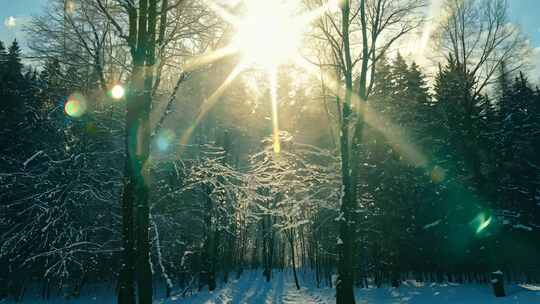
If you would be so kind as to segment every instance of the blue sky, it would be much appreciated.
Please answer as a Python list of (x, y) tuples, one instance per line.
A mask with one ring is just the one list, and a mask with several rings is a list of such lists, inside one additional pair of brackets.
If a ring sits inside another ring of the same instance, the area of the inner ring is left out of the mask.
[[(29, 20), (31, 15), (39, 14), (48, 1), (46, 0), (0, 0), (0, 39), (6, 44), (15, 38), (19, 40), (23, 40), (23, 35), (20, 31), (23, 23)], [(14, 17), (16, 21), (15, 27), (9, 28), (5, 25), (6, 21), (10, 16)]]
[(509, 0), (509, 4), (510, 14), (512, 21), (520, 25), (523, 31), (528, 35), (532, 42), (534, 47), (540, 47), (540, 0)]
[[(42, 9), (46, 4), (48, 0), (0, 0), (0, 19), (2, 22), (0, 25), (0, 40), (11, 40), (16, 37), (22, 39), (20, 31), (21, 25), (28, 20), (31, 15), (35, 14), (39, 14)], [(510, 13), (512, 21), (520, 25), (524, 31), (529, 36), (534, 47), (540, 47), (540, 0), (509, 0)], [(15, 28), (9, 29), (5, 26), (5, 20), (10, 16), (15, 17), (18, 22)]]
[[(21, 31), (22, 25), (29, 20), (31, 15), (39, 14), (48, 1), (46, 0), (0, 0), (0, 22), (0, 39), (7, 43), (16, 38), (24, 42), (23, 34)], [(540, 71), (540, 0), (508, 0), (509, 4), (510, 14), (511, 21), (519, 25), (530, 40), (532, 48), (535, 48), (535, 54), (538, 64), (537, 71)], [(9, 28), (6, 25), (6, 21), (10, 16), (14, 17), (16, 21), (16, 26)]]

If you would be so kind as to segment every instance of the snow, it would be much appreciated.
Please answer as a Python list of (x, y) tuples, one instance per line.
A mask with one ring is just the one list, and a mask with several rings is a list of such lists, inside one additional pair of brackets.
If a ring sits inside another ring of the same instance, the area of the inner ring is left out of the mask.
[(423, 226), (423, 229), (426, 230), (430, 228), (434, 227), (440, 224), (441, 223), (441, 219), (438, 220), (429, 224)]
[[(301, 290), (296, 290), (290, 269), (286, 271), (273, 270), (271, 282), (267, 283), (262, 275), (262, 271), (256, 271), (246, 272), (239, 280), (234, 280), (212, 292), (205, 291), (184, 297), (175, 294), (169, 299), (155, 296), (154, 304), (250, 304), (312, 304), (335, 303), (335, 289), (326, 287), (316, 289), (312, 273), (299, 271)], [(409, 303), (421, 304), (434, 303), (440, 304), (449, 303), (460, 303), (464, 304), (481, 303), (520, 303), (524, 304), (533, 303), (540, 303), (540, 286), (532, 285), (509, 285), (505, 287), (507, 296), (503, 298), (494, 298), (490, 284), (480, 284), (462, 285), (454, 283), (450, 284), (424, 283), (411, 280), (404, 282), (400, 288), (383, 287), (379, 288), (373, 287), (354, 290), (358, 304), (376, 304)], [(27, 296), (21, 304), (71, 304), (116, 303), (112, 288), (105, 290), (99, 290), (90, 286), (82, 291), (87, 293), (94, 293), (72, 300), (54, 299), (48, 302)], [(13, 304), (14, 302), (0, 300), (0, 304)], [(163, 290), (158, 290), (154, 293), (163, 296)]]
[(532, 227), (527, 226), (522, 224), (517, 224), (513, 226), (516, 229), (521, 229), (529, 231), (532, 231), (533, 230)]
[(525, 289), (527, 289), (531, 291), (536, 291), (540, 292), (540, 286), (533, 285), (529, 284), (520, 284), (519, 286)]
[(41, 155), (41, 154), (45, 152), (41, 150), (39, 151), (34, 154), (23, 163), (23, 166), (26, 167), (27, 167), (27, 165), (37, 157)]

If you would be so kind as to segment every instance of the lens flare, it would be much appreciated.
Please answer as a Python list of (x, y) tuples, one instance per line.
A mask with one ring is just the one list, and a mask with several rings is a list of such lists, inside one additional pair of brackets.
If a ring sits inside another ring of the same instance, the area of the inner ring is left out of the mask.
[(471, 221), (471, 225), (475, 228), (475, 234), (479, 234), (483, 231), (490, 225), (492, 221), (492, 217), (491, 216), (487, 217), (485, 213), (480, 213)]
[(71, 13), (75, 12), (76, 8), (76, 5), (74, 1), (72, 0), (66, 0), (64, 3), (64, 9), (66, 13)]
[(118, 84), (111, 89), (111, 95), (113, 99), (119, 100), (125, 97), (125, 91), (124, 87)]
[(96, 135), (98, 130), (97, 131), (97, 127), (96, 123), (92, 122), (90, 122), (86, 124), (86, 130), (87, 134), (92, 135)]
[(17, 25), (16, 18), (12, 16), (10, 16), (5, 19), (4, 24), (8, 29), (14, 28)]
[(488, 218), (480, 224), (477, 230), (477, 233), (479, 233), (485, 229), (490, 225), (492, 218), (490, 217)]
[(436, 183), (440, 183), (445, 180), (446, 177), (446, 173), (444, 169), (438, 166), (434, 166), (432, 170), (431, 171), (430, 175), (432, 182)]
[(158, 137), (156, 142), (157, 146), (160, 151), (167, 151), (170, 147), (174, 140), (175, 136), (174, 132), (168, 129), (166, 129), (161, 132), (160, 133)]
[(87, 104), (85, 99), (82, 95), (78, 93), (75, 93), (68, 97), (68, 98), (64, 105), (64, 111), (69, 117), (74, 118), (79, 118), (83, 116), (86, 112), (87, 108)]

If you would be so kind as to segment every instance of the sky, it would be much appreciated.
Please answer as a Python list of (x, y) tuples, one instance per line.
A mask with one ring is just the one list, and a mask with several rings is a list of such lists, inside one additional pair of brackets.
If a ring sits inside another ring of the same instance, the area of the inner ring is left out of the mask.
[(510, 15), (513, 22), (519, 25), (530, 41), (531, 45), (533, 48), (533, 60), (536, 64), (535, 68), (532, 70), (530, 75), (533, 81), (536, 81), (537, 84), (540, 83), (540, 15), (539, 17), (540, 9), (540, 0), (509, 0)]
[[(31, 16), (38, 14), (42, 11), (48, 0), (0, 0), (0, 22), (0, 40), (8, 44), (15, 38), (22, 42), (23, 48), (25, 44), (23, 32), (21, 30), (25, 23), (29, 21)], [(537, 65), (536, 69), (533, 73), (533, 78), (540, 80), (540, 18), (538, 14), (540, 14), (540, 0), (508, 0), (510, 17), (511, 21), (520, 26), (523, 31), (530, 40), (530, 44), (535, 49), (534, 54)], [(430, 1), (436, 1), (440, 2), (442, 0), (427, 0)]]
[(11, 43), (12, 39), (24, 40), (23, 34), (21, 30), (23, 25), (29, 21), (31, 16), (34, 15), (39, 14), (48, 1), (46, 0), (0, 0), (0, 39), (6, 44)]

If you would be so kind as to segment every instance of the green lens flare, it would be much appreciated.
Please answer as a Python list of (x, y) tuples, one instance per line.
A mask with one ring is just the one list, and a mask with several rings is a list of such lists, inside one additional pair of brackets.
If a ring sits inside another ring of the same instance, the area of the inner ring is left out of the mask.
[(492, 219), (490, 216), (488, 219), (480, 223), (479, 227), (477, 229), (476, 233), (480, 233), (481, 232), (490, 225)]
[(175, 136), (174, 132), (170, 130), (166, 129), (161, 132), (157, 140), (157, 146), (159, 150), (164, 151), (168, 150), (171, 144), (173, 143)]
[(486, 218), (486, 214), (482, 213), (479, 214), (479, 215), (474, 218), (471, 222), (471, 224), (476, 230), (475, 229), (476, 234), (480, 234), (483, 231), (490, 225), (492, 221), (492, 217), (490, 216)]
[(84, 96), (78, 93), (74, 93), (68, 98), (64, 105), (64, 110), (66, 114), (70, 117), (75, 118), (79, 118), (85, 114), (87, 109), (87, 105)]
[(73, 117), (78, 117), (82, 116), (83, 112), (82, 109), (81, 102), (77, 100), (68, 100), (65, 105), (65, 111), (68, 116)]

